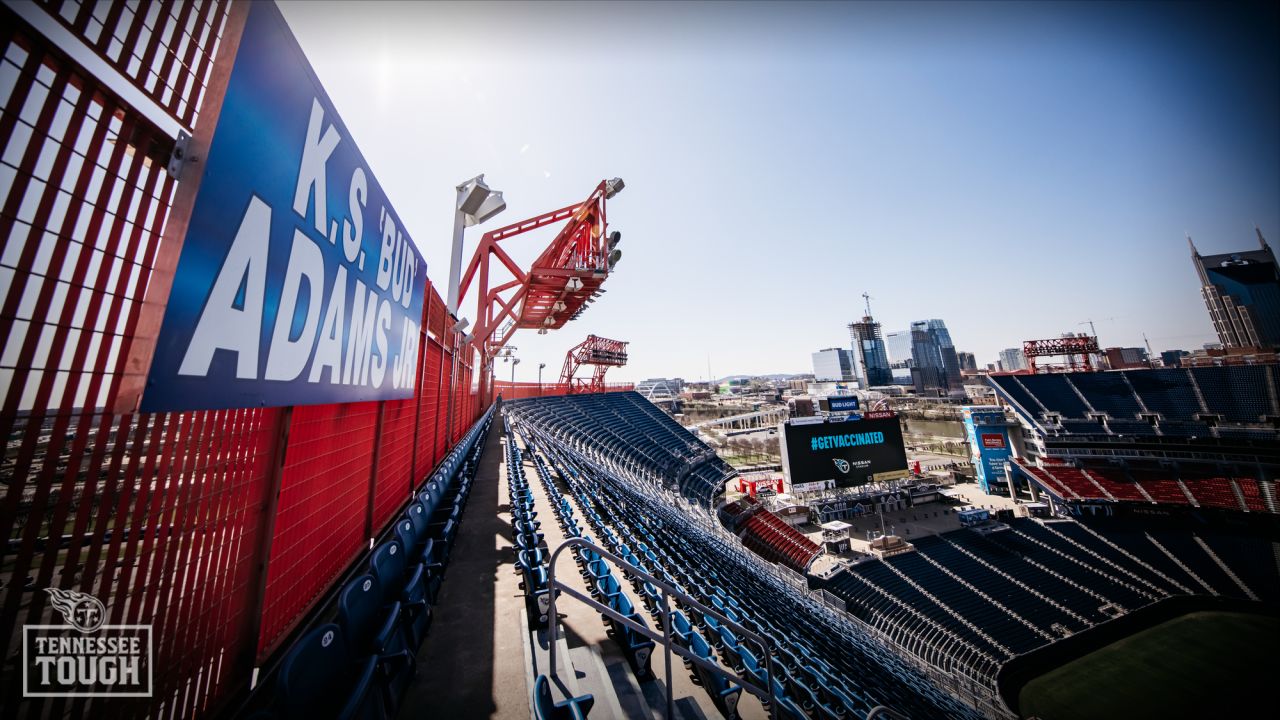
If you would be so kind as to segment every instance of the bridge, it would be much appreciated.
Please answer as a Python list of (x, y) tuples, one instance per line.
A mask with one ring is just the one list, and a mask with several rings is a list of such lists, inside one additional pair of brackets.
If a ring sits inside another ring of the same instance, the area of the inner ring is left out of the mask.
[(691, 429), (701, 429), (715, 427), (722, 427), (733, 430), (750, 429), (759, 429), (775, 426), (789, 417), (787, 406), (775, 406), (760, 410), (701, 422), (688, 426)]

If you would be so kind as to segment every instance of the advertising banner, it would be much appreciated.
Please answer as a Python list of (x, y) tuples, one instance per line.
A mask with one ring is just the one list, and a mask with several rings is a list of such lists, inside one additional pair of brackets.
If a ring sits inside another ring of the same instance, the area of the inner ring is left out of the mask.
[(207, 157), (194, 159), (184, 171), (202, 174), (140, 406), (144, 412), (336, 403), (411, 397), (414, 385), (427, 267), (273, 2), (252, 3)]
[(831, 412), (850, 412), (859, 410), (859, 402), (857, 396), (843, 396), (839, 397), (829, 397), (829, 408)]
[(985, 492), (990, 490), (991, 485), (1005, 482), (1005, 464), (1011, 453), (1004, 413), (998, 409), (993, 409), (989, 406), (983, 407), (966, 406), (962, 408), (963, 421), (977, 480)]
[(848, 487), (873, 482), (907, 477), (907, 462), (900, 424), (897, 418), (848, 420), (843, 422), (798, 425), (789, 423), (785, 427), (785, 456), (792, 485), (833, 480), (838, 487)]

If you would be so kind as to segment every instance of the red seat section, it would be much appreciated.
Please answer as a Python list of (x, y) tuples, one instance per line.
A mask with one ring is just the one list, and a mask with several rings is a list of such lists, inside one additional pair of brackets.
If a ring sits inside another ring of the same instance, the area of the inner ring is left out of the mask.
[(1088, 473), (1097, 483), (1105, 488), (1116, 500), (1139, 502), (1147, 502), (1147, 498), (1142, 495), (1135, 482), (1123, 473), (1113, 469), (1091, 468)]
[(820, 547), (798, 531), (788, 525), (780, 518), (768, 510), (760, 508), (742, 523), (744, 545), (771, 562), (779, 562), (802, 573), (821, 552)]
[(1184, 482), (1202, 507), (1203, 506), (1234, 510), (1243, 510), (1230, 484), (1224, 476), (1197, 480), (1188, 480)]
[(1246, 505), (1250, 511), (1257, 512), (1269, 512), (1262, 494), (1261, 489), (1257, 481), (1251, 478), (1234, 478), (1235, 481), (1239, 487), (1245, 499)]

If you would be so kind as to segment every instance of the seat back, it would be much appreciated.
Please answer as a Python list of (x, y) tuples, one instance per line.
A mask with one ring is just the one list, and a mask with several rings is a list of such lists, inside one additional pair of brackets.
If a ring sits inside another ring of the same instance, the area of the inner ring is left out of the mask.
[(761, 681), (765, 674), (764, 669), (759, 662), (752, 651), (745, 645), (738, 646), (738, 654), (741, 662), (748, 674), (755, 678), (757, 681)]
[(398, 599), (403, 582), (407, 561), (402, 544), (397, 540), (391, 540), (378, 547), (374, 552), (370, 561), (370, 572), (377, 579), (382, 591), (382, 600), (384, 604)]
[(532, 697), (535, 719), (540, 720), (550, 720), (557, 716), (554, 700), (548, 678), (540, 674), (535, 681)]
[(544, 562), (544, 557), (541, 548), (535, 547), (527, 549), (523, 549), (518, 552), (517, 563), (522, 569), (528, 569), (542, 565)]
[(406, 515), (409, 519), (416, 539), (420, 541), (426, 534), (430, 519), (430, 513), (424, 505), (420, 502), (414, 502), (406, 509)]
[(739, 644), (737, 637), (728, 626), (721, 625), (719, 629), (721, 639), (725, 646), (731, 650), (737, 648)]
[(612, 597), (618, 594), (621, 589), (616, 579), (610, 574), (605, 574), (598, 579), (597, 584), (597, 588), (599, 592), (607, 597)]
[(704, 613), (703, 618), (704, 622), (709, 630), (719, 635), (721, 625), (715, 617), (709, 613)]
[(344, 707), (350, 683), (345, 680), (351, 664), (349, 650), (341, 629), (337, 624), (329, 623), (320, 626), (305, 635), (295, 643), (282, 663), (278, 681), (278, 689), (281, 709), (286, 717), (301, 717), (321, 713), (325, 708)]
[(700, 658), (707, 659), (712, 658), (712, 653), (710, 647), (700, 633), (693, 632), (689, 634), (689, 646), (691, 651)]
[(347, 640), (351, 645), (353, 650), (362, 655), (371, 654), (379, 650), (372, 646), (384, 618), (382, 588), (376, 577), (371, 574), (366, 574), (355, 578), (344, 587), (339, 596), (338, 603), (338, 622)]
[(687, 640), (692, 630), (691, 625), (687, 618), (682, 611), (678, 610), (671, 613), (672, 631), (679, 638)]
[[(417, 549), (419, 542), (419, 536), (415, 533), (412, 521), (407, 517), (403, 515), (397, 520), (393, 534), (400, 543), (407, 557), (411, 557)], [(405, 559), (406, 564), (410, 561)]]
[(447, 483), (442, 480), (434, 483), (428, 487), (428, 491), (431, 501), (429, 506), (432, 513), (439, 507), (444, 495)]

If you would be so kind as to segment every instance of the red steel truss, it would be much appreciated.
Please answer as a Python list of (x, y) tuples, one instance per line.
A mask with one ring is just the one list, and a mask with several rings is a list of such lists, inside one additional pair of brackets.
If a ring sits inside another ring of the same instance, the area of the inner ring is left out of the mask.
[[(589, 335), (587, 339), (567, 352), (559, 383), (568, 388), (568, 393), (591, 393), (602, 392), (605, 386), (604, 378), (607, 368), (626, 365), (627, 358), (626, 347), (628, 342)], [(592, 365), (594, 369), (591, 378), (574, 378), (575, 374), (582, 365)]]
[[(602, 291), (600, 287), (611, 271), (610, 255), (620, 238), (620, 232), (607, 234), (606, 199), (621, 188), (621, 180), (601, 181), (585, 201), (486, 232), (460, 281), (458, 298), (465, 298), (473, 282), (478, 282), (476, 322), (471, 347), (480, 354), (480, 398), (487, 403), (492, 385), (492, 360), (517, 329), (557, 330), (584, 311), (586, 304)], [(566, 224), (526, 273), (500, 245), (503, 240), (567, 220)], [(490, 287), (490, 265), (493, 258), (512, 275), (510, 280)]]
[[(1031, 373), (1037, 372), (1037, 363), (1036, 358), (1064, 356), (1068, 359), (1065, 369), (1093, 371), (1091, 355), (1100, 352), (1096, 337), (1081, 335), (1047, 339), (1024, 341), (1023, 353), (1029, 362)], [(1077, 355), (1081, 359), (1077, 363)]]

